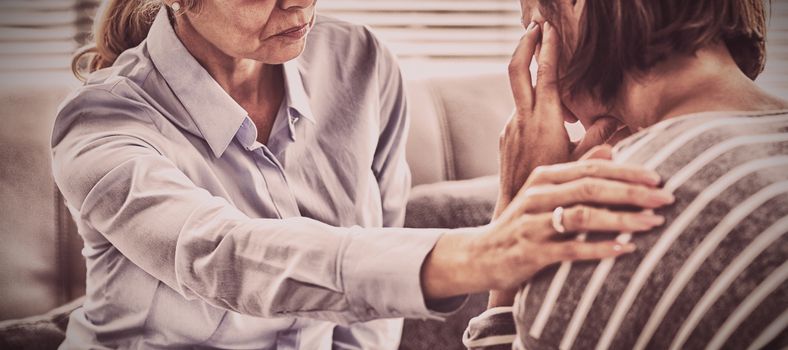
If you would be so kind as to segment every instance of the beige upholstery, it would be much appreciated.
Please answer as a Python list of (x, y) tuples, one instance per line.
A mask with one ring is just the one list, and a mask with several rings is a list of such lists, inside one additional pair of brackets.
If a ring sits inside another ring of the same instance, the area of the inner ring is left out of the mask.
[(0, 319), (24, 316), (41, 313), (77, 297), (84, 290), (83, 263), (79, 254), (82, 241), (69, 230), (70, 221), (63, 209), (51, 176), (49, 136), (57, 105), (76, 84), (72, 82), (55, 83), (42, 80), (32, 80), (23, 85), (5, 84), (0, 93), (0, 146), (0, 161), (2, 165), (0, 172), (0, 234), (3, 242), (0, 246)]
[(450, 180), (463, 180), (497, 173), (498, 137), (513, 108), (512, 98), (507, 79), (504, 75), (492, 75), (471, 77), (408, 81), (408, 95), (412, 119), (407, 153), (414, 185)]
[[(64, 207), (51, 177), (50, 154), (50, 129), (58, 104), (77, 84), (73, 81), (55, 81), (32, 79), (23, 85), (5, 84), (0, 90), (0, 146), (0, 224), (0, 236), (3, 242), (0, 246), (0, 320), (43, 313), (84, 293), (84, 263), (80, 254), (81, 242)], [(412, 114), (411, 133), (407, 153), (414, 177), (414, 185), (494, 174), (497, 169), (497, 141), (498, 135), (512, 107), (505, 76), (495, 76), (413, 81), (409, 82), (410, 109)]]

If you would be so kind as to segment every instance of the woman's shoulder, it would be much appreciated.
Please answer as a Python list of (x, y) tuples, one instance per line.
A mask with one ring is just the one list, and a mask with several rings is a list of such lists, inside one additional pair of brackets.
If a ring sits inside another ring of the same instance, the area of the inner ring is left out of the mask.
[(166, 85), (156, 69), (144, 42), (143, 44), (125, 51), (118, 57), (112, 66), (98, 70), (88, 75), (83, 85), (72, 92), (59, 106), (55, 126), (61, 126), (65, 123), (71, 124), (75, 119), (85, 120), (95, 117), (107, 122), (125, 122), (131, 124), (137, 124), (141, 122), (150, 123), (150, 119), (157, 115), (153, 106), (158, 96), (166, 93)]
[(688, 115), (665, 120), (642, 130), (617, 144), (614, 150), (614, 159), (621, 162), (657, 165), (667, 160), (690, 159), (717, 144), (742, 137), (749, 138), (771, 133), (786, 133), (785, 127), (788, 123), (788, 109), (762, 112), (707, 112)]
[(156, 115), (150, 103), (149, 93), (142, 88), (142, 84), (127, 76), (114, 74), (113, 69), (109, 68), (96, 72), (90, 76), (85, 84), (71, 92), (59, 105), (52, 132), (52, 146), (56, 145), (64, 137), (75, 132), (79, 134), (111, 130), (119, 134), (141, 135), (148, 134), (158, 129), (155, 119)]

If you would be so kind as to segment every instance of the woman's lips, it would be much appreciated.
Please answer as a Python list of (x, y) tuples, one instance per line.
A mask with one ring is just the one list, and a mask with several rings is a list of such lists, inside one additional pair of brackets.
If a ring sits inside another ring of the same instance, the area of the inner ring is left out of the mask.
[(300, 39), (304, 37), (307, 33), (309, 29), (309, 22), (297, 27), (291, 28), (275, 35), (277, 37), (281, 37), (295, 39)]

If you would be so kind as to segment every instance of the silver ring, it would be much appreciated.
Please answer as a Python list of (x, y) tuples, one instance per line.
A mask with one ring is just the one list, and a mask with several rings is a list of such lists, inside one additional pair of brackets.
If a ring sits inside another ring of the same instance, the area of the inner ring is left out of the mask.
[(566, 228), (562, 224), (564, 208), (560, 206), (555, 208), (552, 214), (552, 226), (557, 233), (562, 234), (566, 232)]

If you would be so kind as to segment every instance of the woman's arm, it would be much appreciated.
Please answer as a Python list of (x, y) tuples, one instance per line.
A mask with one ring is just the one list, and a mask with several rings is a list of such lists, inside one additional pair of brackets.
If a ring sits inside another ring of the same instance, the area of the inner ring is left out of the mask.
[(423, 261), (443, 231), (428, 230), (337, 228), (304, 218), (282, 220), (249, 218), (225, 200), (197, 186), (157, 149), (162, 137), (146, 111), (105, 92), (96, 92), (94, 100), (100, 100), (93, 109), (67, 107), (58, 119), (53, 137), (55, 179), (70, 206), (79, 214), (81, 223), (101, 234), (95, 241), (106, 240), (132, 262), (188, 299), (200, 299), (214, 306), (256, 316), (299, 316), (348, 323), (386, 317), (436, 317), (426, 308), (420, 284), (419, 273)]

